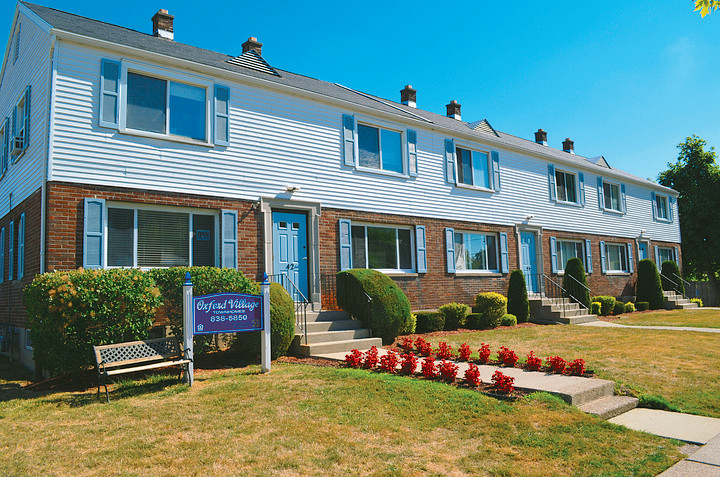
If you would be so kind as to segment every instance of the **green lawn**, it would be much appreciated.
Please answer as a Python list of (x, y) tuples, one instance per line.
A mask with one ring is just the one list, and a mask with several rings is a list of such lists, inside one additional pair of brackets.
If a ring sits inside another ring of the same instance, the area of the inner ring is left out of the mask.
[(612, 321), (619, 324), (628, 325), (649, 325), (666, 326), (689, 327), (720, 328), (720, 310), (715, 310), (699, 308), (692, 310), (675, 310), (669, 311), (665, 310), (659, 311), (625, 314), (621, 315), (618, 319), (613, 319)]
[(615, 381), (622, 388), (630, 389), (634, 394), (646, 394), (662, 396), (681, 408), (684, 412), (720, 418), (720, 334), (685, 331), (674, 331), (557, 325), (553, 326), (518, 327), (465, 333), (431, 338), (434, 347), (442, 340), (452, 344), (455, 348), (466, 341), (475, 353), (483, 342), (490, 344), (494, 354), (501, 345), (514, 350), (523, 361), (528, 352), (532, 351), (544, 360), (548, 356), (558, 355), (570, 360), (583, 357), (588, 368), (596, 371), (599, 377)]
[(679, 443), (615, 426), (583, 413), (544, 393), (512, 403), (495, 400), (476, 392), (439, 383), (356, 370), (275, 363), (270, 375), (258, 375), (259, 366), (219, 371), (199, 371), (193, 389), (161, 376), (118, 386), (109, 405), (95, 399), (94, 391), (37, 395), (17, 388), (18, 381), (0, 379), (0, 472), (4, 475), (292, 475), (505, 475), (655, 476), (681, 458)]

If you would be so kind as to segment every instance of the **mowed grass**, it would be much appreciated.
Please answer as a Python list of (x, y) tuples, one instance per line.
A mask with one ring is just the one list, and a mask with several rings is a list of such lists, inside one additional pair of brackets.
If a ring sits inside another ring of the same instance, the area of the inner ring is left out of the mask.
[(506, 346), (515, 351), (523, 363), (530, 350), (544, 360), (550, 356), (558, 355), (568, 360), (583, 358), (586, 362), (587, 368), (595, 371), (598, 377), (615, 381), (617, 386), (637, 395), (642, 394), (662, 396), (679, 407), (685, 412), (720, 418), (720, 334), (688, 331), (654, 330), (623, 328), (605, 328), (581, 326), (550, 325), (546, 326), (503, 328), (431, 338), (434, 347), (438, 341), (446, 341), (456, 347), (466, 341), (475, 353), (483, 342), (490, 344), (494, 356), (500, 346)]
[(700, 309), (682, 310), (667, 310), (627, 314), (623, 314), (617, 319), (613, 319), (612, 321), (619, 324), (630, 325), (648, 325), (665, 326), (688, 327), (720, 328), (720, 310), (716, 310), (699, 308)]
[(258, 366), (229, 370), (198, 372), (195, 386), (190, 389), (174, 380), (160, 376), (121, 385), (114, 391), (110, 405), (97, 401), (93, 391), (35, 396), (23, 391), (0, 395), (0, 473), (12, 475), (140, 475), (144, 476), (213, 475), (434, 475), (547, 476), (552, 475), (655, 476), (681, 458), (679, 443), (622, 428), (585, 414), (544, 393), (512, 403), (492, 399), (477, 392), (440, 383), (357, 370), (276, 363), (271, 374), (260, 375)]

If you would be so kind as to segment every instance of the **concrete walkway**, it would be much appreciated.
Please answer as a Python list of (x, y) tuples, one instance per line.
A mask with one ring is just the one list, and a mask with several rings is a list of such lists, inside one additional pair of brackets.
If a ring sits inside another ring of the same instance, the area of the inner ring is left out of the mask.
[(679, 462), (659, 475), (659, 477), (715, 477), (720, 476), (720, 435), (718, 435), (708, 441), (705, 445), (685, 459)]
[(711, 328), (689, 327), (662, 326), (642, 325), (625, 325), (604, 321), (597, 321), (593, 322), (590, 322), (578, 324), (577, 326), (589, 326), (598, 327), (615, 328), (638, 329), (664, 330), (677, 331), (690, 331), (710, 333), (720, 333), (720, 328)]

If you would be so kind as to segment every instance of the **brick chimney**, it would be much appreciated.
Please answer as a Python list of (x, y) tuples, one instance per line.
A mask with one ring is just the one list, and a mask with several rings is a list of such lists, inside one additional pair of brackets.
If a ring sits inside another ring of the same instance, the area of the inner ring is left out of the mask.
[(401, 96), (401, 103), (410, 107), (416, 108), (416, 104), (417, 90), (413, 89), (411, 85), (406, 85), (404, 89), (400, 90)]
[(563, 151), (572, 154), (574, 154), (574, 143), (571, 139), (567, 138), (566, 139), (563, 143)]
[(173, 40), (174, 38), (173, 23), (174, 17), (173, 15), (169, 15), (167, 9), (161, 9), (152, 17), (153, 27), (153, 35), (157, 37)]
[(249, 37), (247, 41), (242, 44), (242, 52), (243, 54), (249, 51), (253, 50), (259, 55), (261, 55), (262, 43), (258, 42), (257, 37)]
[(449, 104), (446, 105), (447, 117), (453, 118), (457, 120), (461, 120), (461, 106), (456, 100), (452, 100)]
[(546, 132), (542, 129), (538, 129), (538, 131), (534, 133), (535, 135), (535, 143), (547, 146), (548, 145), (547, 140), (547, 132)]

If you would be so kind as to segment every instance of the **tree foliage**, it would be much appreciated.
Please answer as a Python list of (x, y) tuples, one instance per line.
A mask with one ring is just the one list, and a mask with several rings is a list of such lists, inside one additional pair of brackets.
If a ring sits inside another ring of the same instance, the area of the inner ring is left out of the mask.
[(563, 288), (569, 293), (573, 300), (579, 303), (586, 308), (590, 309), (591, 303), (588, 285), (582, 261), (577, 257), (569, 259), (565, 267), (565, 273), (563, 283)]
[(695, 6), (695, 11), (700, 11), (701, 17), (705, 18), (704, 17), (716, 9), (720, 8), (720, 0), (695, 0), (694, 4)]
[(507, 309), (508, 313), (515, 315), (517, 319), (517, 322), (527, 322), (529, 318), (529, 303), (525, 278), (522, 270), (513, 270), (510, 275), (507, 299)]
[(720, 220), (718, 220), (718, 197), (720, 197), (720, 167), (716, 162), (715, 148), (705, 149), (707, 142), (697, 136), (693, 135), (677, 146), (681, 150), (676, 163), (668, 165), (668, 170), (660, 173), (657, 180), (661, 184), (679, 191), (678, 205), (682, 240), (683, 274), (697, 278), (708, 278), (715, 283), (720, 267)]

